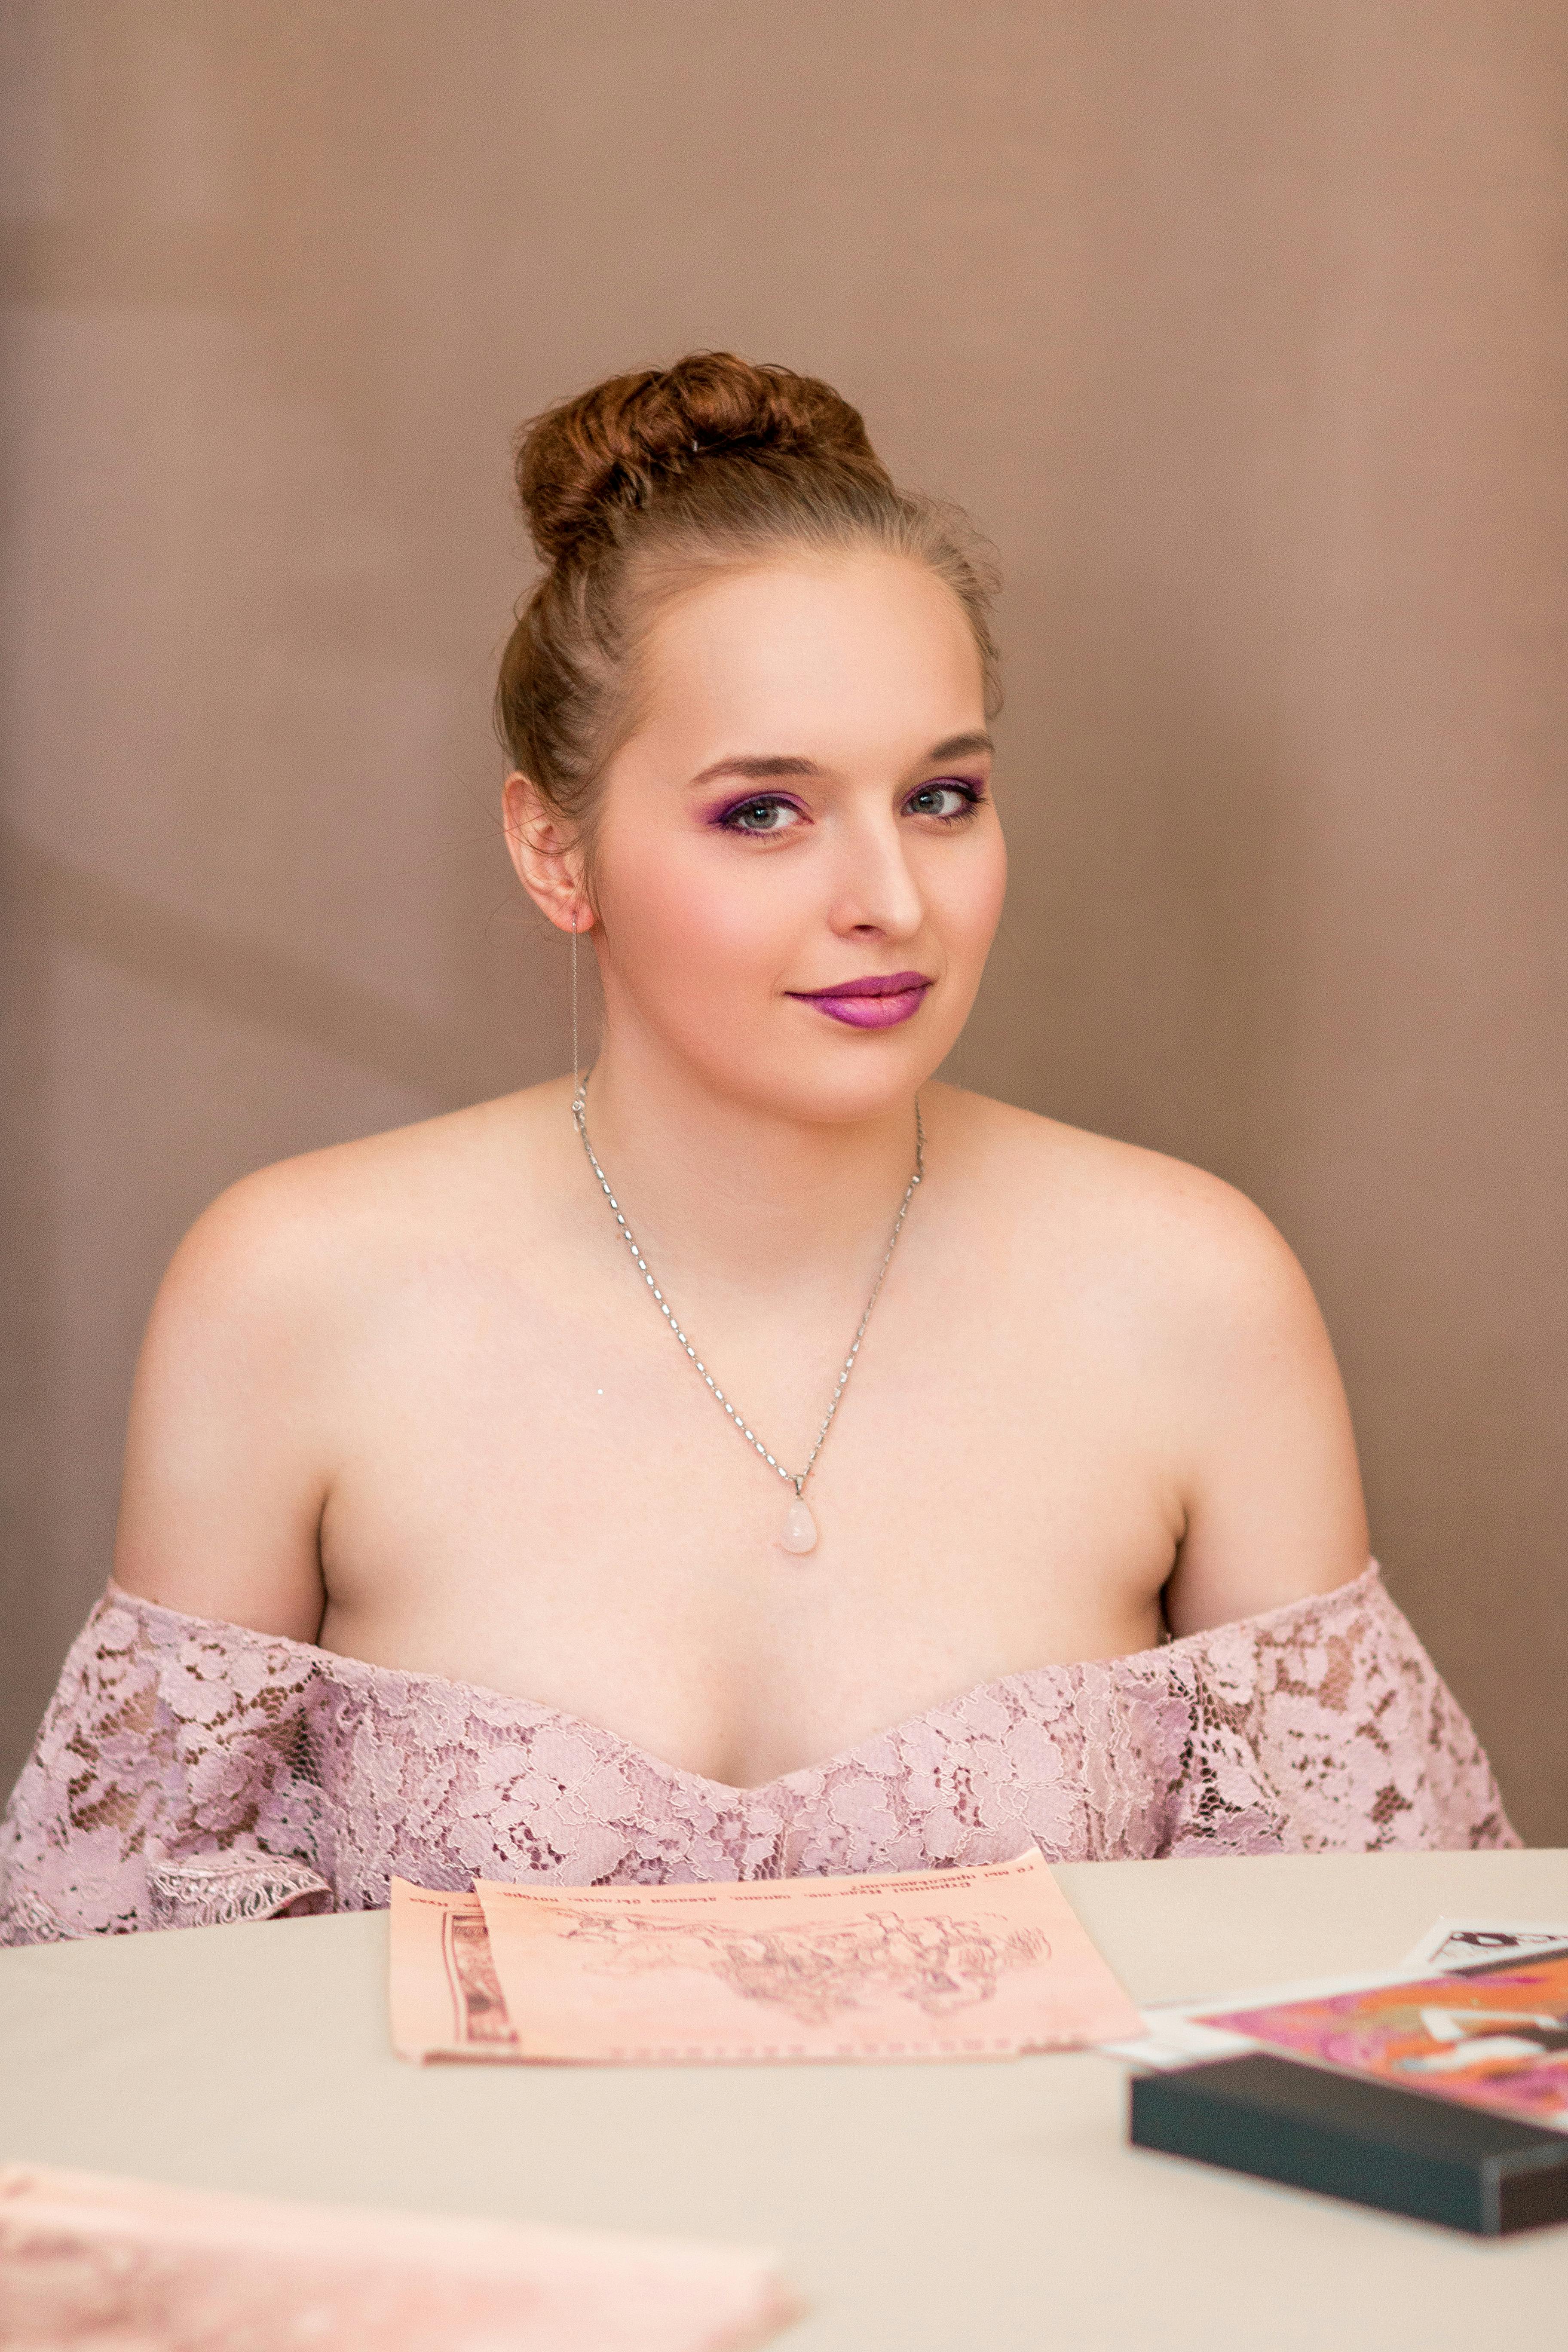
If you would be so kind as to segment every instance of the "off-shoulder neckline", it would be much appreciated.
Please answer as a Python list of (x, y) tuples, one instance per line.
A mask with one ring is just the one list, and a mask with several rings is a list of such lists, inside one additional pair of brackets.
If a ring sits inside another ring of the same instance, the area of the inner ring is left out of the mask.
[(1226, 1637), (1264, 1635), (1365, 1599), (1382, 1582), (1379, 1563), (1372, 1558), (1364, 1570), (1343, 1584), (1145, 1649), (1094, 1660), (1053, 1662), (981, 1682), (865, 1737), (826, 1758), (756, 1784), (732, 1784), (677, 1765), (585, 1717), (517, 1695), (421, 1670), (398, 1668), (353, 1657), (285, 1635), (271, 1634), (228, 1621), (201, 1617), (128, 1591), (110, 1580), (102, 1602), (174, 1621), (207, 1633), (240, 1636), (276, 1653), (302, 1654), (331, 1679), (431, 1687), (473, 1699), (488, 1711), (500, 1708), (606, 1743), (669, 1780), (712, 1790), (727, 1804), (757, 1801), (796, 1783), (817, 1780), (879, 1746), (980, 1700), (1047, 1679), (1142, 1669), (1178, 1658)]

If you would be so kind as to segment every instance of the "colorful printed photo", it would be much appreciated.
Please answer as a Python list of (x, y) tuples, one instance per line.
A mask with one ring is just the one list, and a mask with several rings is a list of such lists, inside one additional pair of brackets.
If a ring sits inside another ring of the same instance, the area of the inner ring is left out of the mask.
[(1277, 2049), (1568, 2130), (1568, 1949), (1543, 1958), (1517, 1958), (1457, 1972), (1247, 2010), (1203, 2013), (1205, 2025), (1226, 2029)]

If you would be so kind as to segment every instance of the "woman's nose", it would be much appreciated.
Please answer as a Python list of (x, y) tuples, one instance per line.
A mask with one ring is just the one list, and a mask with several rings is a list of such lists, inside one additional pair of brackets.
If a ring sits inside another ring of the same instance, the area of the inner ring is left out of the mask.
[(895, 827), (857, 826), (842, 845), (830, 920), (834, 929), (844, 935), (858, 932), (898, 938), (911, 936), (921, 927), (924, 914), (923, 900)]

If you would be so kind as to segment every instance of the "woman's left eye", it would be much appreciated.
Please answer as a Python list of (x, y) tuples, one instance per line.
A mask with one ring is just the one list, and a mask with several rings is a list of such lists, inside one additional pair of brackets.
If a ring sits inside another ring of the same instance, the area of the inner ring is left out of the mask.
[(973, 788), (954, 782), (942, 782), (926, 785), (911, 795), (905, 804), (907, 811), (911, 814), (933, 816), (945, 821), (968, 815), (978, 803), (979, 795)]

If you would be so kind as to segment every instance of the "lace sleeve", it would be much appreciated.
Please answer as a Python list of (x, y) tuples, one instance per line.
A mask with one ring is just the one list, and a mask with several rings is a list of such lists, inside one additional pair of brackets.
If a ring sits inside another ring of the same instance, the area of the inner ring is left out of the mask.
[(256, 1638), (238, 1653), (172, 1613), (134, 1612), (110, 1594), (99, 1602), (68, 1654), (58, 1685), (0, 1826), (0, 1943), (17, 1944), (331, 1908), (331, 1888), (316, 1865), (320, 1825), (310, 1790), (292, 1766), (314, 1669), (304, 1645)]
[(1477, 1736), (1415, 1633), (1373, 1570), (1321, 1601), (1215, 1630), (1170, 1651), (1190, 1707), (1190, 1741), (1166, 1852), (1191, 1854), (1280, 1851), (1496, 1848), (1520, 1845)]

